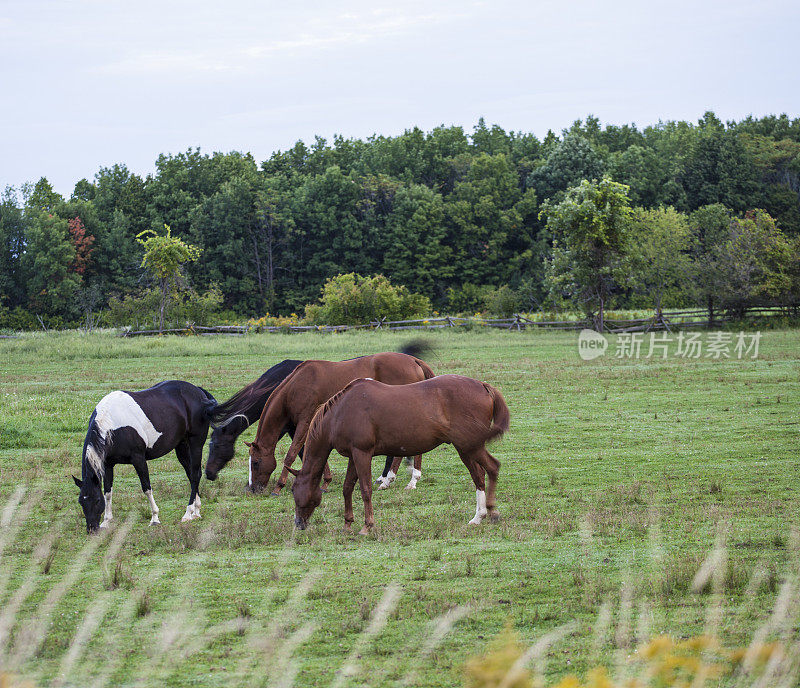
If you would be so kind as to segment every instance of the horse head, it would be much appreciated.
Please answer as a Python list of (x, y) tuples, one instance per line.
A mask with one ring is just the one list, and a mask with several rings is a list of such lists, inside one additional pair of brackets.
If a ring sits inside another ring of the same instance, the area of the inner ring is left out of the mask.
[(92, 534), (98, 532), (103, 514), (105, 509), (105, 499), (103, 495), (98, 476), (93, 471), (89, 471), (88, 477), (83, 480), (78, 479), (73, 475), (73, 480), (79, 489), (79, 495), (78, 500), (80, 505), (83, 510), (86, 522), (87, 533)]
[(306, 529), (309, 520), (314, 511), (321, 502), (322, 496), (322, 491), (318, 479), (314, 480), (310, 473), (302, 473), (290, 468), (288, 469), (295, 477), (292, 487), (292, 492), (294, 499), (296, 508), (295, 517), (295, 526), (302, 530)]
[(249, 471), (248, 490), (255, 493), (263, 492), (267, 487), (271, 476), (275, 469), (277, 464), (274, 454), (274, 447), (271, 453), (265, 449), (256, 440), (253, 442), (245, 442), (249, 449)]

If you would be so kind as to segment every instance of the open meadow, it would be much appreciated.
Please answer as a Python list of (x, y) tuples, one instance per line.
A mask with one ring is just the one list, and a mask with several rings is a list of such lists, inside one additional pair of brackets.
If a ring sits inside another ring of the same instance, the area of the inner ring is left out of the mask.
[[(460, 373), (499, 387), (511, 410), (511, 430), (489, 449), (502, 463), (497, 491), (501, 522), (467, 525), (475, 510), (475, 487), (452, 447), (444, 446), (423, 457), (422, 480), (409, 492), (405, 466), (390, 490), (374, 492), (376, 531), (368, 537), (343, 534), (341, 485), (346, 461), (333, 453), (334, 484), (303, 533), (293, 528), (294, 503), (288, 489), (278, 499), (247, 494), (246, 440), (253, 439), (254, 425), (240, 438), (236, 457), (213, 483), (202, 478), (202, 519), (181, 524), (190, 485), (173, 453), (148, 465), (162, 525), (149, 527), (149, 507), (131, 466), (117, 467), (114, 488), (115, 526), (105, 536), (89, 538), (70, 474), (80, 475), (81, 448), (90, 413), (103, 395), (115, 389), (140, 390), (164, 379), (184, 379), (209, 389), (220, 402), (283, 358), (341, 359), (398, 348), (414, 335), (375, 332), (121, 339), (110, 333), (31, 334), (0, 342), (0, 506), (20, 498), (17, 511), (7, 510), (0, 534), (0, 665), (39, 685), (298, 686), (462, 686), (465, 665), (510, 623), (527, 646), (565, 624), (573, 624), (537, 660), (550, 681), (594, 665), (624, 662), (638, 640), (664, 633), (686, 638), (711, 631), (729, 646), (745, 646), (771, 616), (784, 581), (798, 575), (797, 527), (800, 523), (800, 330), (764, 332), (757, 359), (666, 358), (616, 359), (614, 337), (605, 356), (589, 362), (580, 360), (576, 333), (480, 331), (426, 333), (433, 348), (425, 358), (436, 373)], [(691, 584), (715, 544), (725, 545), (707, 586)], [(785, 632), (797, 643), (797, 616), (765, 637)], [(357, 528), (364, 522), (359, 492), (353, 495)], [(784, 604), (797, 613), (797, 586)], [(373, 462), (373, 476), (380, 473), (382, 458)]]

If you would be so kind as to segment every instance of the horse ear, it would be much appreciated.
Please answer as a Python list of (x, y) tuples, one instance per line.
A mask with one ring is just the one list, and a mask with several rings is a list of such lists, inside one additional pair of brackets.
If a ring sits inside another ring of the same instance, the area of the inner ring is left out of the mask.
[(256, 443), (252, 442), (244, 441), (244, 444), (248, 447), (250, 448)]
[(82, 481), (77, 478), (73, 475), (72, 474), (72, 478), (76, 485), (79, 489), (82, 488)]

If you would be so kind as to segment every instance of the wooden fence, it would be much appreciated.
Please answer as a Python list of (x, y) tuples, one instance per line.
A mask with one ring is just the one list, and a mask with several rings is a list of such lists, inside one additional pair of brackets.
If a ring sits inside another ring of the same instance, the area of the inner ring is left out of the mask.
[[(242, 336), (249, 333), (264, 332), (339, 332), (362, 329), (377, 330), (428, 330), (459, 327), (467, 328), (486, 327), (519, 331), (534, 328), (564, 330), (579, 330), (593, 327), (592, 321), (583, 319), (559, 321), (549, 320), (534, 320), (519, 313), (509, 318), (491, 318), (447, 316), (412, 320), (389, 321), (385, 318), (358, 325), (327, 325), (255, 326), (241, 325), (198, 326), (192, 323), (183, 328), (135, 331), (127, 328), (120, 332), (120, 336), (125, 337), (171, 334), (204, 336), (217, 335)], [(647, 318), (621, 319), (605, 318), (604, 329), (610, 333), (642, 332), (712, 326), (740, 319), (726, 313), (715, 314), (713, 323), (709, 322), (707, 309), (691, 309), (675, 311), (664, 311)], [(745, 318), (749, 319), (791, 315), (797, 315), (797, 308), (785, 307), (748, 308)]]

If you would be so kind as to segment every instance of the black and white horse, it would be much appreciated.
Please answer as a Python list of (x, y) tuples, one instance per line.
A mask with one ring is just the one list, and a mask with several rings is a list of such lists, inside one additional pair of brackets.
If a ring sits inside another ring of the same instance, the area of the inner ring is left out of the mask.
[(182, 521), (188, 521), (200, 517), (199, 481), (201, 477), (202, 449), (207, 437), (210, 421), (217, 402), (206, 390), (184, 381), (165, 381), (145, 390), (136, 392), (114, 391), (102, 398), (91, 415), (83, 450), (81, 480), (71, 476), (80, 489), (79, 502), (83, 509), (89, 534), (107, 526), (112, 517), (113, 467), (118, 464), (133, 464), (151, 508), (151, 524), (159, 524), (158, 511), (153, 495), (146, 461), (167, 455), (173, 448), (190, 481), (190, 499)]

